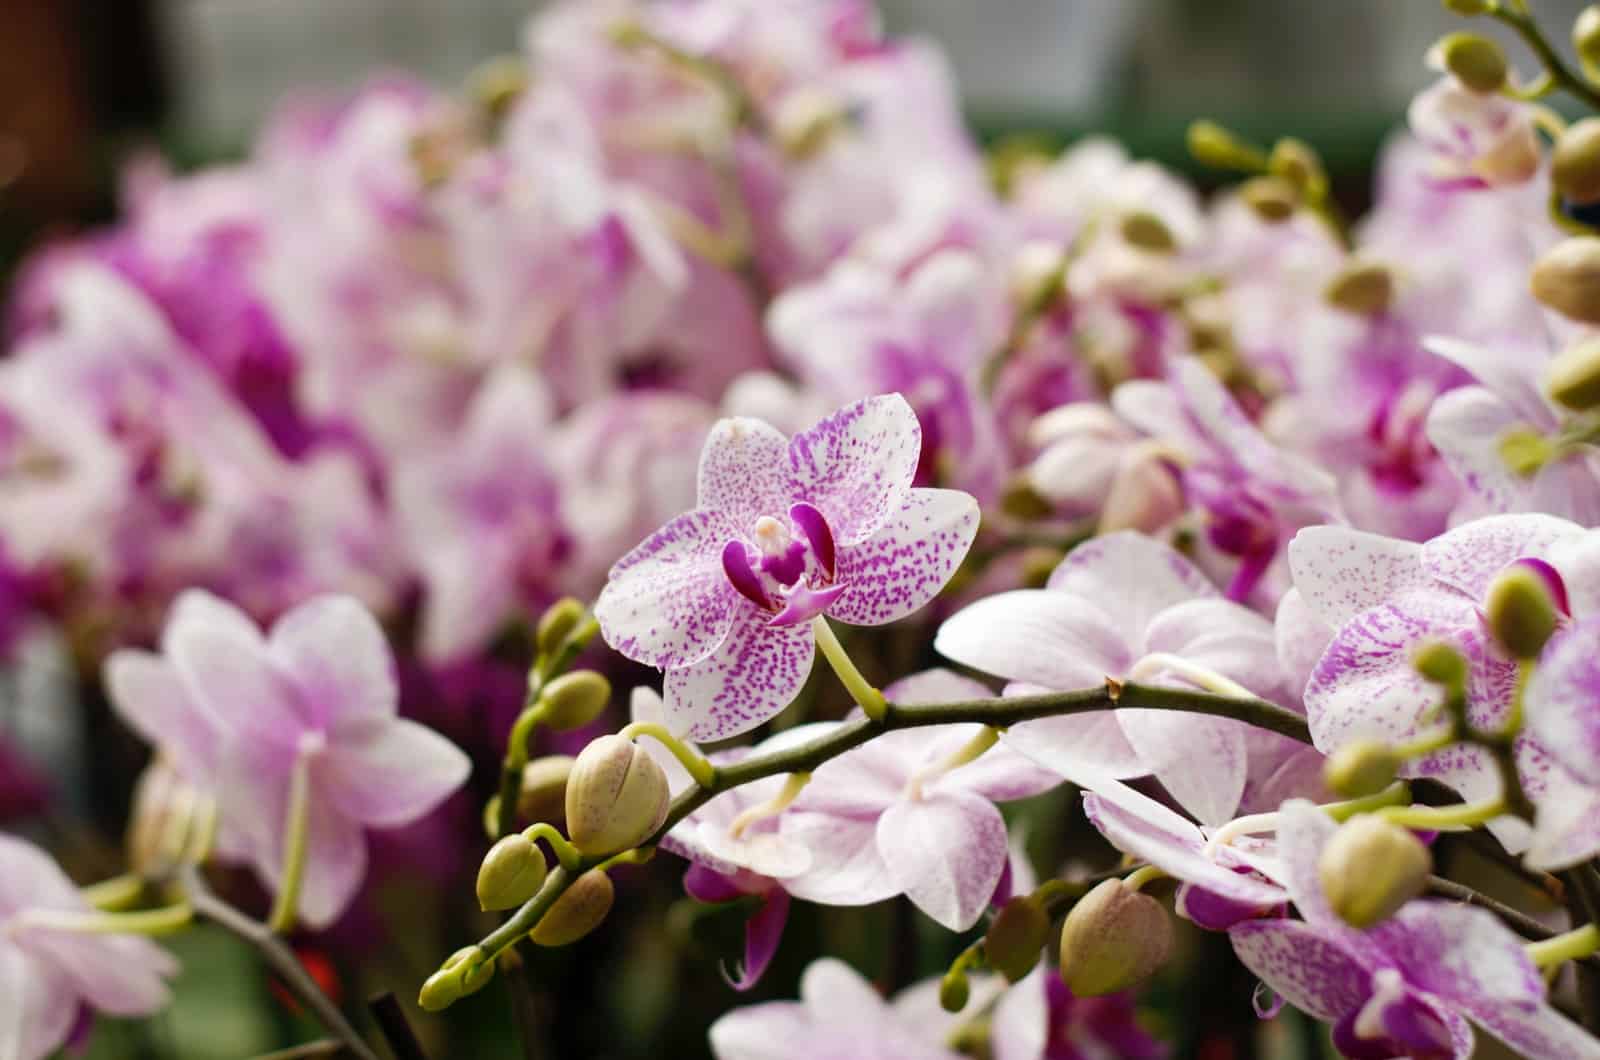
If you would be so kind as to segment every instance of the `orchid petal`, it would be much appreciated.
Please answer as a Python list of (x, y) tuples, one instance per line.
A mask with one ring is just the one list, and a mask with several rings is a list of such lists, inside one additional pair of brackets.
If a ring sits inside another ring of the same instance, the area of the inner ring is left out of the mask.
[(338, 812), (369, 827), (390, 828), (408, 824), (433, 810), (465, 783), (472, 769), (469, 757), (442, 735), (413, 721), (397, 719), (344, 731), (331, 744), (313, 769), (318, 790)]
[(1422, 566), (1422, 547), (1418, 544), (1340, 526), (1327, 525), (1302, 528), (1288, 545), (1288, 559), (1297, 589), (1307, 607), (1329, 626), (1339, 628), (1365, 610), (1384, 603), (1399, 593), (1427, 587), (1430, 581)]
[(1220, 595), (1210, 581), (1185, 558), (1165, 544), (1137, 531), (1121, 531), (1095, 538), (1075, 548), (1052, 573), (1046, 588), (1095, 603), (1111, 616), (1127, 642), (1132, 645), (1140, 644), (1150, 623), (1161, 611), (1197, 597)]
[(866, 819), (837, 817), (830, 814), (790, 810), (780, 818), (780, 832), (786, 838), (801, 843), (812, 853), (812, 865), (806, 872), (784, 881), (784, 887), (796, 898), (824, 905), (855, 906), (873, 904), (898, 894), (901, 890), (879, 852), (876, 817)]
[(722, 552), (737, 530), (720, 512), (700, 508), (671, 520), (614, 565), (610, 577), (594, 608), (607, 643), (628, 658), (664, 669), (692, 666), (714, 654), (726, 639), (742, 600), (722, 570)]
[(941, 792), (918, 799), (899, 800), (880, 817), (877, 826), (878, 849), (899, 889), (926, 914), (949, 930), (962, 931), (972, 926), (988, 904), (1007, 859), (1005, 824), (997, 808), (985, 798), (960, 792)]
[(786, 923), (790, 902), (789, 894), (781, 888), (774, 888), (767, 893), (761, 906), (746, 923), (744, 960), (738, 976), (729, 982), (736, 991), (744, 992), (758, 984), (776, 952)]
[(1229, 719), (1161, 710), (1123, 709), (1115, 712), (1130, 745), (1134, 748), (1146, 769), (1157, 777), (1176, 801), (1205, 825), (1219, 825), (1233, 818), (1249, 772), (1244, 725)]
[(215, 720), (192, 699), (173, 665), (154, 653), (125, 649), (113, 652), (105, 664), (105, 681), (109, 698), (119, 717), (162, 753), (168, 755), (185, 781), (207, 791), (214, 786), (220, 753), (221, 730)]
[(1341, 945), (1341, 938), (1306, 922), (1284, 919), (1246, 921), (1228, 931), (1235, 953), (1246, 967), (1293, 1006), (1322, 1021), (1333, 1022), (1363, 1005), (1370, 993), (1370, 972)]
[(400, 693), (393, 660), (386, 638), (373, 615), (354, 598), (346, 596), (321, 596), (292, 609), (274, 624), (269, 640), (269, 654), (274, 663), (292, 679), (302, 698), (317, 711), (316, 728), (336, 732), (347, 726), (363, 726), (395, 717)]
[(1526, 689), (1525, 698), (1529, 731), (1576, 778), (1600, 786), (1600, 654), (1595, 650), (1600, 641), (1600, 613), (1594, 613), (1561, 632), (1547, 645)]
[(1535, 513), (1490, 516), (1472, 521), (1427, 542), (1422, 548), (1422, 562), (1430, 576), (1462, 593), (1476, 605), (1484, 599), (1491, 581), (1509, 563), (1522, 557), (1543, 558), (1555, 543), (1583, 534), (1582, 527), (1567, 520)]
[(854, 625), (880, 625), (911, 615), (934, 598), (955, 573), (966, 556), (979, 526), (978, 502), (970, 495), (957, 490), (916, 489), (908, 491), (902, 504), (884, 520), (870, 537), (839, 547), (837, 579), (849, 589), (826, 609), (830, 616)]
[(674, 734), (699, 742), (716, 741), (750, 730), (781, 712), (798, 694), (810, 671), (814, 653), (814, 635), (809, 625), (772, 627), (754, 619), (754, 606), (741, 601), (742, 612), (720, 646), (694, 665), (666, 671), (665, 696), (668, 725)]
[(922, 432), (915, 413), (899, 393), (866, 398), (832, 414), (792, 438), (788, 448), (792, 496), (811, 503), (825, 514), (839, 548), (860, 543), (875, 535), (903, 505), (921, 455)]
[(1523, 942), (1492, 913), (1460, 903), (1425, 899), (1408, 903), (1391, 917), (1370, 929), (1367, 936), (1389, 953), (1411, 985), (1456, 1003), (1467, 1004), (1480, 1001), (1538, 1006), (1545, 998), (1545, 985), (1538, 969), (1523, 949)]
[(789, 508), (788, 473), (789, 443), (777, 429), (759, 419), (739, 417), (720, 420), (713, 426), (704, 443), (698, 474), (698, 508), (719, 512), (734, 529), (746, 532), (761, 516), (777, 516)]
[(1118, 622), (1097, 604), (1069, 593), (1046, 590), (1015, 590), (991, 595), (969, 605), (942, 623), (933, 644), (936, 651), (955, 662), (1008, 679), (1060, 690), (1099, 686), (1107, 676), (1123, 675), (1134, 659)]

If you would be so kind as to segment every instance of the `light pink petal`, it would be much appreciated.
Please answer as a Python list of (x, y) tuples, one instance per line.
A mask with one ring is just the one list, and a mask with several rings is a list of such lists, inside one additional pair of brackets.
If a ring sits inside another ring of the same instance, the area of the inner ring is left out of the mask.
[(947, 727), (917, 728), (885, 733), (826, 762), (813, 772), (813, 783), (807, 787), (795, 804), (796, 808), (844, 817), (874, 818), (900, 799), (912, 775), (923, 765), (932, 760), (935, 748), (944, 745), (939, 731)]
[[(688, 788), (694, 781), (682, 763), (663, 744), (652, 738), (645, 737), (637, 742), (662, 769), (667, 778), (670, 792), (675, 796)], [(641, 684), (633, 689), (630, 698), (629, 722), (666, 723), (665, 705), (659, 693), (647, 686)]]
[(790, 895), (781, 888), (773, 888), (766, 895), (761, 905), (746, 923), (744, 958), (736, 978), (730, 979), (730, 984), (737, 991), (743, 992), (757, 985), (769, 965), (780, 943), (790, 904)]
[(1042, 963), (1035, 970), (1002, 995), (995, 1008), (990, 1031), (990, 1046), (994, 1060), (1041, 1060), (1049, 1054), (1045, 1052), (1052, 1029), (1050, 1025), (1047, 992), (1044, 977), (1053, 973)]
[(1154, 774), (1176, 801), (1205, 825), (1219, 825), (1233, 818), (1249, 772), (1244, 728), (1240, 723), (1227, 719), (1171, 711), (1124, 709), (1116, 712), (1126, 738), (1148, 771)]
[(1189, 447), (1196, 447), (1204, 443), (1189, 427), (1175, 389), (1169, 383), (1151, 380), (1134, 380), (1118, 385), (1111, 395), (1111, 404), (1118, 416), (1146, 434), (1155, 437), (1172, 439)]
[(1477, 344), (1439, 335), (1427, 337), (1422, 344), (1428, 351), (1461, 367), (1518, 415), (1537, 427), (1552, 426), (1555, 419), (1539, 388), (1537, 360), (1526, 351), (1499, 344)]
[(1531, 1006), (1505, 1002), (1479, 1001), (1463, 1007), (1470, 1018), (1528, 1060), (1593, 1060), (1600, 1057), (1600, 1040), (1546, 1003)]
[(1573, 615), (1579, 618), (1600, 614), (1600, 532), (1590, 530), (1584, 534), (1561, 541), (1552, 546), (1546, 558), (1560, 573), (1566, 586), (1569, 604)]
[(197, 628), (221, 629), (243, 641), (262, 641), (263, 637), (261, 630), (247, 614), (235, 605), (205, 590), (187, 588), (177, 596), (169, 613), (162, 637), (162, 652), (170, 654), (173, 638), (182, 636), (186, 630)]
[(1160, 541), (1135, 531), (1121, 531), (1093, 539), (1075, 548), (1050, 576), (1047, 588), (1097, 604), (1111, 616), (1129, 644), (1140, 644), (1151, 621), (1163, 610), (1196, 597), (1218, 596), (1216, 588), (1187, 559)]
[(979, 525), (978, 503), (971, 495), (955, 490), (915, 488), (868, 539), (839, 548), (837, 580), (848, 588), (826, 609), (829, 616), (856, 625), (882, 625), (914, 613), (934, 598), (954, 574), (968, 552)]
[(770, 1002), (733, 1009), (717, 1019), (709, 1031), (710, 1045), (716, 1060), (798, 1060), (811, 1054), (816, 1046), (816, 1030), (803, 1005), (797, 1002)]
[(1583, 534), (1582, 528), (1566, 520), (1534, 513), (1489, 516), (1463, 525), (1426, 543), (1422, 551), (1423, 564), (1432, 577), (1462, 593), (1476, 604), (1481, 604), (1491, 580), (1508, 563), (1523, 557), (1543, 558), (1557, 542)]
[(1421, 562), (1422, 548), (1418, 544), (1339, 526), (1326, 525), (1302, 528), (1288, 546), (1289, 565), (1302, 600), (1325, 623), (1336, 629), (1367, 609), (1385, 602), (1398, 593), (1425, 587), (1429, 580)]
[(1148, 626), (1145, 639), (1145, 651), (1170, 653), (1232, 679), (1260, 695), (1273, 696), (1282, 684), (1282, 672), (1278, 664), (1272, 624), (1257, 612), (1229, 600), (1207, 597), (1183, 602), (1158, 613)]
[(812, 1018), (822, 1024), (834, 1024), (866, 1030), (879, 1023), (886, 1014), (886, 1003), (869, 982), (843, 961), (825, 957), (811, 963), (802, 976), (800, 987), (801, 999)]
[(318, 713), (319, 727), (329, 732), (395, 717), (399, 693), (393, 658), (383, 631), (371, 613), (356, 599), (346, 596), (320, 596), (292, 609), (273, 625), (269, 645), (270, 657), (292, 680), (303, 698)]
[(1427, 899), (1409, 902), (1389, 919), (1370, 929), (1367, 936), (1393, 957), (1410, 984), (1456, 1003), (1491, 1001), (1537, 1006), (1544, 1001), (1545, 985), (1537, 967), (1525, 953), (1523, 941), (1490, 912), (1461, 903)]
[(1290, 1004), (1322, 1021), (1333, 1022), (1363, 1005), (1370, 994), (1370, 973), (1342, 946), (1342, 940), (1304, 922), (1285, 919), (1247, 921), (1228, 930), (1235, 953), (1247, 968)]
[(320, 728), (321, 718), (300, 696), (289, 677), (274, 664), (266, 643), (258, 637), (250, 640), (223, 627), (193, 626), (170, 638), (166, 653), (196, 703), (216, 718), (225, 732), (241, 741), (257, 745), (263, 753), (295, 747), (302, 733)]
[[(957, 663), (1011, 680), (1058, 690), (1072, 690), (1101, 685), (1107, 676), (1122, 676), (1133, 661), (1133, 648), (1125, 638), (1121, 622), (1096, 603), (1069, 593), (1049, 590), (1015, 590), (986, 597), (962, 609), (942, 624), (933, 643), (936, 651)], [(1116, 596), (1098, 599), (1121, 603)]]
[(511, 615), (518, 595), (513, 570), (515, 560), (513, 543), (508, 540), (484, 541), (464, 537), (457, 540), (445, 540), (432, 545), (419, 562), (425, 589), (418, 648), (425, 659), (440, 664), (460, 661), (485, 648)]
[(809, 625), (767, 626), (755, 606), (741, 601), (741, 613), (723, 642), (713, 653), (691, 666), (666, 671), (665, 697), (669, 728), (676, 734), (701, 743), (724, 739), (752, 729), (781, 712), (795, 698), (810, 672), (814, 653), (814, 636)]
[(1559, 634), (1545, 649), (1525, 692), (1528, 730), (1574, 776), (1591, 784), (1600, 785), (1600, 649), (1600, 613), (1594, 613)]
[(313, 770), (318, 790), (338, 812), (369, 827), (388, 828), (408, 824), (431, 811), (465, 783), (472, 769), (469, 757), (441, 734), (405, 718), (346, 728), (330, 745)]
[(896, 895), (901, 891), (879, 852), (877, 842), (877, 817), (845, 818), (823, 813), (790, 811), (780, 818), (780, 832), (786, 838), (802, 844), (812, 853), (812, 865), (804, 874), (784, 880), (784, 886), (796, 898), (824, 905), (854, 906), (872, 904)]
[[(1600, 854), (1600, 792), (1591, 784), (1575, 777), (1530, 740), (1519, 741), (1517, 763), (1525, 791), (1536, 806), (1536, 818), (1531, 832), (1518, 820), (1509, 839), (1496, 830), (1496, 837), (1513, 853), (1526, 847), (1525, 862), (1530, 867), (1550, 872), (1569, 869)], [(1485, 763), (1486, 770), (1493, 770), (1492, 763)], [(1497, 781), (1491, 791), (1500, 790)]]
[(986, 698), (994, 695), (987, 686), (976, 680), (943, 668), (935, 668), (914, 673), (899, 679), (883, 689), (886, 698), (895, 703), (907, 705), (918, 705)]
[(105, 679), (109, 698), (118, 715), (148, 742), (168, 756), (184, 780), (203, 789), (210, 789), (215, 783), (221, 736), (216, 722), (193, 701), (174, 666), (161, 657), (148, 652), (126, 649), (113, 652), (105, 664)]
[(664, 669), (694, 665), (716, 651), (726, 637), (741, 599), (723, 573), (721, 554), (726, 543), (737, 535), (735, 527), (719, 512), (698, 508), (667, 523), (612, 567), (609, 579), (594, 608), (607, 644), (630, 659)]
[(66, 1041), (78, 1016), (81, 1002), (64, 973), (29, 957), (15, 944), (0, 939), (0, 1057), (15, 1057), (19, 1060), (42, 1060), (54, 1054)]
[[(367, 867), (367, 842), (360, 824), (335, 811), (312, 812), (308, 831), (306, 865), (300, 904), (300, 920), (311, 930), (322, 930), (332, 925), (344, 912), (359, 892)], [(281, 881), (281, 861), (275, 879)]]
[(1499, 452), (1500, 439), (1506, 431), (1526, 424), (1526, 420), (1496, 395), (1485, 388), (1468, 386), (1456, 389), (1438, 397), (1430, 409), (1426, 423), (1426, 436), (1450, 469), (1485, 511), (1498, 512), (1524, 510), (1530, 489), (1528, 481), (1513, 474)]
[(839, 546), (855, 545), (869, 538), (888, 522), (900, 508), (910, 488), (921, 453), (922, 432), (914, 411), (899, 393), (867, 398), (827, 416), (814, 426), (795, 435), (788, 448), (793, 497), (815, 504), (827, 517)]
[(19, 940), (25, 948), (48, 961), (70, 982), (70, 991), (100, 1011), (127, 1017), (148, 1015), (166, 1006), (171, 996), (165, 980), (178, 972), (178, 961), (149, 939), (130, 935), (97, 936), (27, 928)]
[(1002, 736), (1002, 743), (1044, 768), (1080, 785), (1089, 785), (1099, 778), (1122, 779), (1147, 775), (1149, 771), (1125, 735), (1116, 711), (1105, 710), (1043, 719), (1011, 726)]
[(75, 886), (52, 857), (39, 847), (18, 837), (0, 832), (0, 908), (15, 909), (30, 906), (74, 910), (82, 909), (85, 903)]
[(697, 508), (719, 511), (735, 527), (746, 534), (758, 518), (765, 516), (783, 518), (793, 500), (789, 490), (789, 442), (778, 430), (762, 420), (740, 417), (720, 420), (712, 428), (704, 445), (699, 466)]
[(954, 932), (971, 927), (986, 907), (1007, 861), (1006, 826), (997, 808), (985, 798), (965, 793), (944, 791), (917, 799), (903, 800), (886, 810), (877, 824), (877, 845), (893, 879), (906, 896), (932, 919)]
[(1062, 783), (1062, 777), (1056, 771), (1043, 768), (1005, 742), (1001, 742), (988, 750), (977, 759), (946, 774), (931, 786), (931, 790), (957, 789), (974, 793), (992, 802), (1005, 802), (1031, 797), (1053, 789)]
[(1592, 527), (1600, 523), (1600, 463), (1592, 450), (1585, 449), (1550, 461), (1532, 478), (1524, 510), (1545, 513), (1565, 518), (1581, 526)]
[(1274, 623), (1275, 651), (1292, 701), (1284, 705), (1295, 706), (1301, 702), (1307, 683), (1335, 632), (1305, 601), (1298, 589), (1290, 589), (1280, 600)]

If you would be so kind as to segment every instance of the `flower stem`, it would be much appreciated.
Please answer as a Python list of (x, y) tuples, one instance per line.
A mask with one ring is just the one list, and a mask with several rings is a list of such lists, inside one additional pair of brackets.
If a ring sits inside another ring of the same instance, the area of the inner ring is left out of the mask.
[(662, 724), (651, 722), (634, 722), (623, 728), (619, 734), (629, 739), (646, 736), (656, 739), (681, 763), (700, 787), (708, 787), (715, 782), (716, 769), (714, 765), (696, 749), (672, 735)]
[(137, 903), (144, 889), (144, 881), (134, 874), (124, 874), (81, 888), (80, 893), (89, 904), (102, 911), (113, 912), (125, 910)]
[(1591, 923), (1545, 940), (1525, 944), (1524, 949), (1531, 961), (1542, 970), (1557, 966), (1567, 961), (1590, 956), (1600, 950), (1600, 928)]
[(869, 718), (875, 722), (883, 722), (888, 706), (887, 701), (881, 692), (867, 681), (853, 662), (824, 616), (818, 615), (812, 620), (812, 628), (821, 651), (842, 683)]
[(285, 855), (283, 878), (268, 921), (271, 930), (281, 934), (291, 931), (296, 920), (306, 861), (310, 806), (310, 777), (311, 755), (304, 752), (297, 754), (291, 773), (288, 800), (288, 810), (284, 841)]
[(977, 759), (995, 745), (999, 739), (999, 731), (992, 726), (984, 726), (970, 741), (944, 759), (919, 769), (907, 783), (907, 792), (912, 799), (920, 799), (925, 785), (952, 771)]
[(1127, 876), (1124, 880), (1125, 886), (1134, 891), (1142, 890), (1146, 885), (1169, 875), (1165, 871), (1155, 865), (1145, 865)]
[(1520, 3), (1510, 5), (1497, 3), (1489, 8), (1487, 14), (1513, 29), (1539, 58), (1549, 76), (1570, 94), (1594, 109), (1600, 109), (1600, 92), (1571, 71), (1552, 44), (1547, 40), (1537, 22)]
[(797, 772), (790, 775), (781, 791), (769, 801), (746, 809), (735, 817), (728, 830), (730, 835), (735, 839), (740, 838), (749, 827), (763, 820), (776, 816), (793, 803), (811, 779), (811, 772)]
[(1377, 811), (1378, 815), (1391, 822), (1412, 829), (1439, 831), (1475, 828), (1506, 812), (1506, 804), (1502, 798), (1496, 797), (1488, 800), (1440, 807), (1418, 805), (1386, 807)]
[(558, 862), (569, 871), (577, 871), (582, 861), (582, 855), (553, 825), (546, 823), (538, 823), (524, 830), (523, 834), (530, 842), (545, 839), (555, 851)]
[(130, 912), (97, 912), (83, 913), (66, 910), (28, 909), (16, 915), (15, 922), (25, 926), (55, 931), (83, 934), (122, 934), (154, 936), (172, 934), (187, 927), (192, 921), (194, 913), (188, 903), (181, 902), (165, 908)]
[(1384, 789), (1371, 795), (1345, 801), (1327, 804), (1323, 804), (1321, 808), (1336, 821), (1343, 822), (1359, 814), (1366, 813), (1407, 802), (1410, 798), (1410, 787), (1405, 781), (1396, 781)]

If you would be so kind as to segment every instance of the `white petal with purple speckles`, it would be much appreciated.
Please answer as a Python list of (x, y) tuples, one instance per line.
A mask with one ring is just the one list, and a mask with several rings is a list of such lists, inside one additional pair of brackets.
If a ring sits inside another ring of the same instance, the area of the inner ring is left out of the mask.
[(912, 482), (921, 452), (921, 428), (911, 407), (898, 393), (867, 398), (834, 413), (792, 438), (788, 450), (792, 497), (815, 504), (827, 517), (839, 545), (861, 542), (874, 534), (898, 510)]
[(810, 671), (814, 653), (814, 636), (809, 625), (776, 627), (765, 625), (755, 607), (741, 599), (729, 633), (717, 649), (692, 666), (667, 670), (665, 681), (665, 697), (668, 725), (674, 734), (702, 743), (728, 738), (756, 727), (782, 711), (798, 693)]
[(1547, 1004), (1531, 1007), (1505, 1002), (1475, 1002), (1466, 1008), (1470, 1018), (1528, 1060), (1595, 1060), (1600, 1057), (1600, 1042), (1578, 1025)]
[(1249, 921), (1229, 929), (1229, 938), (1241, 963), (1293, 1006), (1323, 1021), (1335, 1021), (1362, 1005), (1370, 993), (1370, 972), (1341, 945), (1342, 939), (1301, 921), (1278, 919)]
[(979, 513), (976, 499), (960, 491), (936, 489), (911, 489), (900, 508), (867, 540), (839, 548), (837, 580), (848, 589), (826, 609), (830, 616), (854, 625), (879, 625), (911, 615), (935, 597), (964, 560), (979, 526)]
[(946, 792), (921, 798), (900, 801), (881, 816), (877, 826), (877, 845), (894, 881), (915, 905), (944, 927), (957, 932), (969, 928), (987, 906), (1005, 866), (1007, 851), (1005, 823), (993, 804), (979, 796), (960, 792)]
[(1116, 712), (1124, 733), (1148, 771), (1154, 774), (1176, 801), (1205, 825), (1219, 825), (1233, 818), (1245, 786), (1249, 766), (1243, 725), (1230, 719), (1156, 710), (1122, 709)]
[(1545, 999), (1545, 984), (1537, 968), (1525, 952), (1521, 940), (1492, 913), (1462, 903), (1426, 899), (1410, 902), (1391, 917), (1370, 929), (1367, 936), (1390, 953), (1410, 984), (1455, 1002), (1486, 999), (1536, 1006)]
[(1525, 706), (1529, 730), (1573, 775), (1592, 784), (1600, 784), (1600, 650), (1600, 614), (1591, 615), (1559, 634), (1546, 648), (1525, 692)]
[(723, 573), (721, 557), (725, 544), (736, 533), (720, 513), (699, 509), (673, 519), (612, 567), (611, 576), (594, 607), (605, 641), (621, 654), (637, 661), (662, 668), (686, 666), (698, 662), (717, 650), (727, 636), (742, 600)]
[(791, 501), (788, 470), (789, 441), (779, 431), (762, 420), (740, 417), (721, 420), (714, 425), (705, 442), (698, 471), (698, 507), (722, 512), (731, 524), (744, 534), (760, 516), (779, 516), (787, 510)]
[(1432, 577), (1464, 594), (1475, 603), (1481, 602), (1493, 577), (1507, 564), (1524, 557), (1543, 558), (1556, 543), (1583, 534), (1582, 528), (1566, 520), (1542, 514), (1525, 513), (1491, 516), (1472, 521), (1426, 543), (1422, 550), (1422, 563)]
[(1423, 568), (1421, 545), (1341, 526), (1315, 526), (1301, 529), (1288, 546), (1288, 558), (1295, 585), (1306, 605), (1324, 621), (1337, 628), (1364, 611), (1385, 602), (1398, 593), (1428, 586), (1429, 579)]

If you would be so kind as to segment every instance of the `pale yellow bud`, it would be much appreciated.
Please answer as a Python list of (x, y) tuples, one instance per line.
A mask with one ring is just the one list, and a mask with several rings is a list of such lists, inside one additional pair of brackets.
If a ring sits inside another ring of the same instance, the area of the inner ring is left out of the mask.
[(1299, 205), (1299, 199), (1294, 187), (1278, 177), (1257, 177), (1245, 182), (1239, 189), (1240, 198), (1261, 220), (1274, 224), (1284, 222), (1294, 215)]
[(1077, 997), (1099, 996), (1124, 990), (1145, 980), (1166, 962), (1172, 950), (1173, 936), (1169, 915), (1157, 900), (1131, 888), (1121, 879), (1110, 879), (1098, 885), (1074, 905), (1062, 927), (1060, 950), (1060, 978)]
[(1324, 778), (1330, 790), (1349, 798), (1359, 798), (1379, 792), (1393, 782), (1402, 763), (1400, 757), (1388, 746), (1372, 741), (1361, 741), (1340, 748), (1329, 757), (1324, 767)]
[(1592, 66), (1600, 65), (1600, 5), (1590, 5), (1581, 12), (1573, 24), (1572, 39), (1576, 53)]
[(571, 597), (565, 597), (550, 606), (539, 619), (535, 635), (536, 651), (542, 655), (550, 655), (558, 651), (583, 620), (585, 610), (581, 602)]
[(615, 895), (612, 883), (604, 871), (596, 867), (579, 877), (545, 914), (529, 936), (533, 942), (544, 947), (559, 947), (573, 943), (595, 930), (604, 920), (613, 905)]
[(1549, 583), (1535, 571), (1522, 564), (1513, 564), (1495, 576), (1487, 590), (1484, 612), (1487, 623), (1496, 640), (1514, 657), (1521, 659), (1536, 659), (1559, 625), (1558, 607)]
[(984, 953), (990, 965), (1014, 984), (1029, 974), (1039, 961), (1042, 950), (1049, 940), (1050, 921), (1041, 904), (1030, 896), (1016, 897), (1006, 903), (995, 916), (985, 937)]
[(565, 802), (567, 782), (576, 760), (572, 756), (554, 755), (535, 759), (524, 768), (518, 804), (519, 819), (531, 823), (547, 822), (560, 824), (565, 818)]
[(592, 670), (578, 670), (557, 677), (543, 687), (539, 700), (542, 723), (555, 730), (571, 730), (590, 723), (602, 712), (612, 696), (610, 682), (602, 675)]
[(1318, 863), (1319, 877), (1330, 906), (1339, 917), (1356, 928), (1365, 928), (1383, 921), (1424, 890), (1433, 865), (1427, 847), (1407, 829), (1372, 814), (1362, 814), (1343, 824), (1324, 849)]
[(1482, 35), (1466, 32), (1456, 32), (1445, 37), (1435, 45), (1433, 53), (1438, 64), (1454, 76), (1468, 89), (1484, 94), (1497, 92), (1505, 85), (1509, 66), (1504, 52), (1496, 42)]
[(604, 856), (632, 848), (650, 836), (665, 818), (670, 798), (669, 784), (663, 771), (650, 755), (625, 736), (609, 735), (592, 741), (579, 755), (571, 770), (566, 787), (566, 813), (568, 832), (573, 843), (587, 856)]
[(1567, 408), (1576, 411), (1587, 411), (1600, 406), (1600, 338), (1592, 338), (1581, 342), (1562, 352), (1547, 365), (1545, 375), (1546, 391), (1553, 400)]
[(482, 862), (476, 882), (476, 891), (481, 907), (488, 912), (519, 906), (534, 896), (546, 880), (547, 868), (544, 856), (535, 843), (520, 833), (502, 838), (492, 847)]
[(1551, 182), (1564, 201), (1579, 205), (1586, 205), (1600, 201), (1600, 118), (1590, 117), (1578, 121), (1567, 127), (1556, 140), (1551, 156)]
[(1530, 290), (1541, 303), (1574, 320), (1589, 324), (1600, 324), (1600, 238), (1589, 236), (1577, 236), (1566, 239), (1544, 254), (1535, 265), (1530, 278)]
[(1333, 307), (1352, 314), (1364, 316), (1376, 316), (1388, 310), (1394, 300), (1395, 286), (1393, 271), (1387, 266), (1376, 262), (1356, 260), (1345, 265), (1328, 284), (1324, 291), (1325, 300)]

